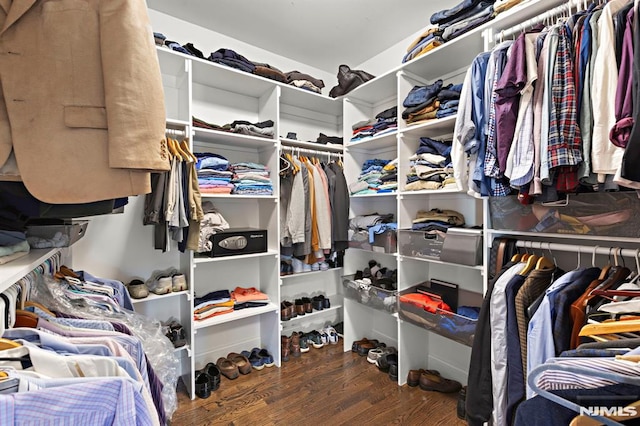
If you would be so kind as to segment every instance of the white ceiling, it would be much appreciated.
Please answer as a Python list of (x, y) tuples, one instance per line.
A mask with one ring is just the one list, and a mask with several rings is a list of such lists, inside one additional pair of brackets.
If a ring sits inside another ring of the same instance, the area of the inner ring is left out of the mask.
[(331, 73), (335, 72), (340, 64), (358, 65), (369, 59), (427, 26), (432, 13), (455, 5), (457, 1), (402, 0), (398, 1), (380, 0), (218, 0), (148, 0), (149, 7), (167, 14), (300, 62)]

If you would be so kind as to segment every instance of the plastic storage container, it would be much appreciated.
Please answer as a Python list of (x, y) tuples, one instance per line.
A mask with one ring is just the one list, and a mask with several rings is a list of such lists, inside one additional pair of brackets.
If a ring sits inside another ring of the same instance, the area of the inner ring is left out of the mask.
[[(470, 318), (448, 311), (437, 309), (433, 312), (429, 312), (423, 308), (412, 303), (403, 302), (402, 295), (415, 293), (415, 286), (401, 292), (398, 304), (398, 314), (401, 319), (468, 346), (472, 345), (476, 327), (477, 319)], [(482, 298), (481, 294), (463, 290), (459, 290), (459, 306), (472, 306), (479, 307), (482, 303)]]
[(42, 224), (34, 225), (28, 225), (26, 233), (29, 244), (33, 249), (43, 248), (66, 247), (71, 246), (85, 235), (89, 220), (74, 220), (63, 223), (46, 225)]
[(446, 234), (442, 232), (437, 232), (431, 233), (423, 231), (403, 230), (398, 230), (398, 241), (400, 254), (404, 256), (422, 258), (439, 259), (444, 243)]
[(344, 297), (358, 302), (369, 307), (387, 312), (391, 314), (397, 312), (397, 290), (390, 290), (384, 289), (375, 285), (375, 279), (373, 279), (371, 285), (364, 285), (355, 280), (355, 275), (342, 276), (344, 291)]
[(395, 230), (387, 230), (379, 234), (375, 234), (373, 243), (370, 243), (368, 237), (368, 231), (364, 231), (363, 233), (357, 233), (353, 240), (349, 242), (349, 247), (381, 253), (396, 253), (398, 244), (397, 239), (397, 234)]
[(482, 264), (482, 230), (477, 229), (457, 228), (451, 228), (445, 233), (440, 231), (432, 232), (405, 230), (398, 231), (399, 235), (399, 252), (404, 256), (420, 258), (434, 259), (452, 263), (473, 266)]

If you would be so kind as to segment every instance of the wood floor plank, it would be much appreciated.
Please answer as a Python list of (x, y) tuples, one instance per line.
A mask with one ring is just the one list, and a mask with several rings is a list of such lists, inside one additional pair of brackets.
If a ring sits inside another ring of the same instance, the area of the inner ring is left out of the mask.
[(341, 341), (338, 345), (328, 345), (320, 349), (313, 349), (299, 357), (293, 357), (280, 368), (267, 368), (230, 380), (222, 376), (221, 387), (206, 399), (189, 400), (183, 386), (178, 389), (178, 408), (172, 419), (172, 426), (243, 425), (281, 425), (314, 423), (320, 425), (366, 424), (385, 425), (391, 424), (406, 425), (461, 426), (467, 424), (456, 417), (457, 394), (445, 394), (423, 391), (418, 387), (398, 386), (384, 373), (355, 353), (342, 351), (343, 346)]

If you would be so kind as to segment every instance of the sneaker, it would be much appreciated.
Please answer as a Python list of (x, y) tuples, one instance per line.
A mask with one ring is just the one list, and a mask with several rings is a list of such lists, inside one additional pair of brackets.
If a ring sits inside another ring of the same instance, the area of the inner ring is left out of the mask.
[(258, 348), (253, 348), (252, 351), (252, 356), (254, 353), (258, 355), (263, 361), (263, 365), (266, 367), (273, 367), (275, 364), (273, 356), (269, 353), (267, 349), (263, 348), (262, 349)]
[(309, 351), (309, 338), (307, 334), (301, 331), (299, 332), (298, 332), (300, 343), (300, 351), (301, 353), (305, 353)]
[(153, 272), (149, 279), (147, 279), (145, 283), (148, 289), (152, 292), (159, 295), (170, 293), (172, 291), (173, 281), (172, 276), (180, 272), (176, 269), (172, 267), (165, 270), (157, 270)]
[(293, 274), (301, 273), (304, 272), (304, 262), (294, 257), (291, 260), (292, 270)]
[(322, 341), (321, 335), (317, 331), (313, 331), (307, 334), (308, 340), (308, 342), (310, 342), (314, 348), (322, 348), (324, 345)]
[(134, 279), (127, 285), (127, 289), (131, 298), (136, 299), (141, 299), (145, 298), (149, 295), (149, 291), (146, 285), (143, 281), (138, 279)]
[(319, 331), (315, 331), (320, 335), (321, 341), (323, 346), (329, 343), (329, 341), (328, 334), (323, 330), (317, 330)]
[(262, 357), (258, 356), (257, 352), (242, 351), (241, 354), (245, 356), (249, 361), (254, 369), (258, 370), (262, 370), (264, 367), (264, 361)]
[(318, 262), (311, 264), (311, 270), (314, 271), (319, 271), (320, 269), (320, 264)]
[(333, 345), (338, 343), (339, 338), (337, 333), (335, 329), (331, 326), (328, 326), (323, 329), (324, 333), (326, 333), (328, 337), (328, 343)]
[(172, 278), (172, 291), (175, 292), (183, 291), (187, 290), (187, 284), (185, 275), (181, 273), (177, 273), (177, 274), (172, 275), (171, 280)]

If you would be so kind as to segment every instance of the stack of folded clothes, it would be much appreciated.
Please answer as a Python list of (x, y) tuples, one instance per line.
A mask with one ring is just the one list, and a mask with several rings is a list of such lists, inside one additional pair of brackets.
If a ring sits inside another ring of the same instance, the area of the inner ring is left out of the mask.
[(232, 193), (246, 195), (273, 195), (273, 187), (270, 178), (270, 172), (265, 165), (249, 162), (240, 162), (232, 165), (230, 170), (234, 173), (231, 182), (234, 186)]
[(255, 288), (255, 287), (246, 288), (240, 287), (236, 287), (231, 293), (231, 297), (234, 301), (234, 310), (255, 307), (260, 307), (268, 305), (270, 301), (268, 296)]
[(255, 71), (255, 67), (254, 63), (249, 60), (245, 57), (230, 49), (221, 48), (216, 51), (211, 53), (207, 59), (213, 62), (217, 63), (243, 71), (248, 73), (252, 73)]
[[(20, 230), (0, 230), (0, 265), (7, 263), (25, 256), (30, 252), (30, 245), (27, 240), (25, 232)], [(54, 245), (47, 245), (46, 247), (51, 247)]]
[(253, 62), (254, 66), (254, 74), (277, 81), (283, 83), (287, 83), (287, 77), (282, 71), (275, 67), (269, 64), (265, 63)]
[(322, 133), (319, 133), (319, 135), (315, 142), (320, 144), (327, 145), (343, 145), (343, 138), (339, 136), (329, 136)]
[(445, 232), (452, 227), (463, 227), (465, 224), (465, 218), (460, 212), (453, 210), (439, 209), (435, 208), (428, 211), (424, 210), (419, 210), (416, 215), (416, 217), (412, 222), (412, 230), (423, 231), (436, 231)]
[[(383, 170), (387, 164), (397, 162), (396, 160), (371, 159), (364, 162), (362, 166), (361, 173), (357, 181), (348, 186), (352, 195), (357, 195), (372, 194), (386, 192), (393, 192), (397, 187), (397, 174), (395, 170)], [(396, 181), (391, 181), (387, 180), (386, 182), (381, 179), (387, 175), (395, 177)]]
[(286, 78), (286, 83), (293, 86), (317, 93), (321, 93), (321, 89), (325, 87), (323, 80), (319, 79), (313, 77), (308, 74), (302, 73), (298, 71), (290, 71), (285, 74)]
[(403, 63), (419, 57), (441, 45), (489, 21), (499, 14), (526, 0), (464, 0), (452, 8), (434, 13), (430, 19), (431, 25), (412, 42), (402, 60)]
[(349, 220), (349, 228), (348, 233), (349, 241), (359, 243), (368, 242), (369, 244), (373, 243), (376, 235), (388, 230), (397, 230), (397, 224), (394, 220), (394, 213), (385, 214), (371, 213), (373, 214), (355, 216)]
[(192, 122), (195, 127), (204, 128), (212, 130), (222, 131), (266, 138), (273, 138), (274, 134), (274, 122), (271, 120), (267, 120), (260, 122), (253, 123), (243, 120), (237, 120), (225, 125), (218, 125), (214, 123), (210, 123), (196, 117), (192, 117)]
[(402, 105), (406, 108), (401, 115), (408, 125), (415, 125), (431, 119), (438, 119), (457, 114), (462, 84), (450, 84), (443, 86), (442, 80), (438, 80), (431, 84), (423, 86), (414, 86), (404, 100)]
[(206, 194), (229, 194), (235, 188), (231, 181), (234, 175), (229, 169), (229, 161), (224, 157), (220, 155), (212, 153), (204, 152), (205, 153), (194, 153), (198, 159), (196, 166), (199, 188), (201, 193)]
[(360, 141), (371, 137), (393, 132), (393, 131), (397, 130), (397, 107), (392, 107), (381, 112), (376, 115), (375, 119), (369, 120), (364, 120), (354, 124), (352, 127), (353, 131), (353, 135), (350, 142)]
[(422, 136), (420, 139), (420, 144), (415, 154), (410, 157), (410, 166), (404, 190), (408, 191), (423, 190), (433, 190), (456, 187), (456, 182), (453, 176), (453, 171), (450, 153), (451, 153), (452, 141), (441, 141)]
[(205, 201), (201, 203), (204, 215), (200, 223), (200, 228), (198, 246), (198, 253), (210, 253), (212, 249), (212, 242), (209, 237), (216, 233), (230, 228), (228, 223), (222, 215), (215, 207), (211, 201)]
[(462, 89), (462, 84), (449, 84), (443, 87), (439, 92), (436, 99), (439, 101), (439, 106), (436, 112), (436, 118), (443, 118), (457, 114), (459, 105), (461, 91)]

